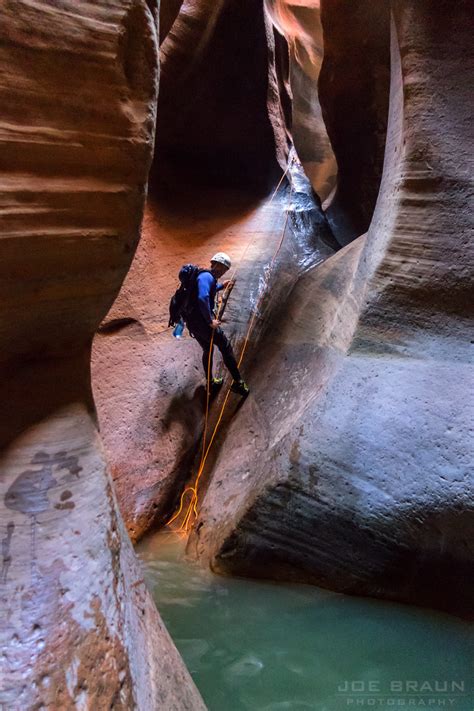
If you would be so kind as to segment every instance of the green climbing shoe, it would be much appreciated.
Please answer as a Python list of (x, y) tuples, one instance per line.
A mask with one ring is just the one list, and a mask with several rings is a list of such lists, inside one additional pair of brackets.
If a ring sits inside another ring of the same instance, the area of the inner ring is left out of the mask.
[(216, 389), (216, 388), (220, 388), (223, 384), (223, 377), (213, 377), (211, 380), (211, 388)]
[(241, 381), (233, 381), (231, 388), (232, 392), (239, 394), (246, 397), (249, 393), (249, 389), (247, 385), (244, 380), (239, 380)]

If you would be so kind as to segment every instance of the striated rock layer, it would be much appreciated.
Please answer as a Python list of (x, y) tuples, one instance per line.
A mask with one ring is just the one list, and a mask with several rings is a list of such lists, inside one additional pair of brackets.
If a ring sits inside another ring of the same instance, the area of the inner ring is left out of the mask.
[(0, 707), (14, 711), (28, 709), (198, 709), (204, 706), (151, 601), (116, 507), (98, 434), (90, 385), (89, 362), (92, 335), (117, 293), (136, 246), (143, 209), (146, 178), (152, 153), (157, 87), (157, 42), (155, 21), (145, 0), (111, 0), (105, 4), (64, 0), (7, 0), (0, 7), (1, 120), (0, 263), (1, 332), (0, 374), (3, 406), (0, 424), (0, 536), (2, 543), (0, 582)]
[(471, 37), (473, 7), (468, 1), (398, 0), (392, 3), (390, 115), (382, 186), (369, 233), (301, 277), (259, 350), (260, 378), (245, 405), (246, 416), (229, 424), (190, 545), (217, 572), (307, 581), (345, 592), (378, 596), (471, 614), (474, 585), (472, 572), (474, 529), (471, 422), (473, 370), (465, 337), (471, 308), (473, 254), (469, 239), (472, 234), (472, 126), (467, 98), (471, 89), (474, 65)]

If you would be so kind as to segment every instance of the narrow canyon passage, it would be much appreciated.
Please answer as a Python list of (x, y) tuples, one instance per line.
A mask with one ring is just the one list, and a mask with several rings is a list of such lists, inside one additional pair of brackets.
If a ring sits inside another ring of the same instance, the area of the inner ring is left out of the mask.
[[(239, 355), (252, 316), (261, 297), (253, 337), (264, 329), (281, 299), (286, 299), (301, 272), (322, 261), (334, 251), (320, 236), (327, 237), (322, 216), (314, 202), (310, 186), (300, 166), (295, 161), (291, 166), (290, 185), (285, 178), (266, 198), (258, 198), (243, 190), (191, 186), (149, 197), (145, 212), (141, 241), (121, 292), (95, 338), (92, 361), (92, 376), (102, 435), (121, 507), (131, 538), (136, 541), (150, 527), (162, 525), (172, 513), (183, 484), (192, 475), (191, 466), (201, 437), (204, 419), (205, 385), (199, 346), (188, 334), (179, 342), (174, 339), (168, 326), (168, 302), (175, 288), (180, 267), (188, 262), (207, 267), (214, 252), (225, 251), (232, 256), (236, 284), (226, 307), (224, 326)], [(250, 344), (242, 368), (252, 388), (252, 378), (261, 378), (266, 371), (266, 362), (258, 360)], [(278, 249), (279, 257), (270, 274), (269, 266)], [(222, 371), (219, 355), (215, 360), (215, 373)], [(314, 234), (315, 219), (321, 222), (322, 228)]]
[[(0, 382), (3, 401), (0, 430), (0, 711), (204, 711), (342, 711), (349, 707), (448, 707), (460, 711), (473, 710), (474, 531), (472, 302), (473, 284), (474, 6), (471, 0), (190, 0), (6, 0), (0, 4)], [(236, 282), (221, 325), (233, 346), (251, 393), (229, 392), (230, 377), (216, 351), (213, 375), (224, 375), (224, 385), (207, 404), (201, 347), (188, 333), (176, 340), (168, 323), (168, 305), (184, 263), (206, 267), (216, 252), (229, 253)], [(220, 426), (203, 470), (201, 456), (216, 424)], [(179, 503), (199, 477), (198, 501)]]
[[(258, 261), (263, 265), (280, 235), (285, 219), (280, 196), (271, 203), (258, 202), (244, 191), (194, 188), (183, 194), (175, 194), (168, 203), (150, 198), (146, 209), (140, 246), (119, 298), (107, 318), (101, 333), (96, 336), (92, 364), (93, 379), (104, 441), (112, 467), (115, 485), (132, 538), (137, 538), (153, 523), (163, 523), (182, 483), (188, 477), (194, 449), (202, 431), (205, 382), (201, 366), (201, 349), (188, 335), (178, 342), (174, 339), (168, 326), (170, 296), (178, 285), (177, 274), (184, 263), (192, 263), (207, 267), (211, 256), (218, 251), (228, 252), (239, 269), (238, 282), (229, 302), (226, 317), (228, 334), (238, 335), (244, 330), (258, 286)], [(107, 332), (107, 322), (118, 319), (133, 319), (118, 330)]]

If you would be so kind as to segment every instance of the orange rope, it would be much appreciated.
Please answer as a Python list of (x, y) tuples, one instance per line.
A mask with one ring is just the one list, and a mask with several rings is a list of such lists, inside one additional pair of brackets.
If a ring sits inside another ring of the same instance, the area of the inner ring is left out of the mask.
[(209, 351), (208, 362), (207, 375), (206, 398), (205, 424), (204, 428), (203, 439), (203, 444), (202, 449), (201, 460), (204, 455), (205, 447), (205, 443), (207, 434), (208, 420), (209, 411), (210, 393), (211, 369), (212, 356), (214, 336), (215, 331), (212, 329)]
[[(202, 447), (200, 469), (205, 458), (205, 446), (207, 433), (209, 414), (210, 388), (210, 383), (211, 365), (214, 334), (214, 330), (212, 330), (208, 359), (206, 397), (205, 422), (202, 440)], [(183, 508), (184, 498), (188, 491), (192, 491), (193, 493), (184, 521), (179, 530), (186, 529), (187, 522), (190, 517), (190, 513), (193, 509), (197, 514), (197, 492), (195, 487), (190, 486), (185, 489), (182, 494), (180, 500), (180, 505), (178, 510), (172, 518), (168, 521), (166, 525), (169, 525), (178, 518)]]
[[(228, 389), (215, 426), (206, 449), (206, 440), (209, 416), (210, 382), (211, 361), (214, 335), (214, 329), (211, 336), (208, 364), (205, 421), (202, 443), (201, 459), (194, 484), (186, 488), (182, 493), (178, 510), (166, 525), (173, 523), (180, 515), (183, 508), (185, 495), (192, 491), (192, 496), (180, 528), (175, 532), (188, 534), (192, 526), (191, 517), (198, 516), (197, 506), (198, 500), (198, 486), (211, 448), (222, 420), (231, 390), (231, 388)], [(292, 191), (290, 192), (284, 225), (277, 248), (273, 256), (257, 303), (253, 310), (238, 363), (239, 369), (244, 356), (260, 305), (266, 293), (266, 288), (276, 260), (283, 243), (289, 216), (289, 202)], [(289, 169), (288, 165), (279, 182), (268, 204), (272, 203)], [(240, 259), (241, 264), (253, 240), (251, 237)], [(238, 271), (236, 267), (230, 280), (234, 280)], [(229, 287), (225, 287), (224, 296)], [(219, 319), (221, 305), (217, 315)]]

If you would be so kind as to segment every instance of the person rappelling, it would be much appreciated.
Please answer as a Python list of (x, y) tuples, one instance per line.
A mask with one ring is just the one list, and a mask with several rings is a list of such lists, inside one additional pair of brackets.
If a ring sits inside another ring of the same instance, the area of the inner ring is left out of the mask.
[(211, 344), (217, 346), (222, 355), (224, 363), (233, 378), (231, 390), (243, 396), (249, 395), (249, 388), (241, 376), (231, 344), (221, 327), (221, 322), (215, 312), (215, 299), (217, 291), (233, 289), (234, 284), (233, 280), (218, 281), (231, 267), (231, 259), (225, 252), (219, 252), (212, 257), (209, 269), (203, 269), (191, 264), (183, 266), (179, 274), (181, 285), (177, 290), (170, 303), (170, 315), (169, 326), (177, 325), (173, 335), (180, 336), (186, 323), (190, 333), (202, 348), (202, 362), (206, 378), (210, 378), (209, 386), (215, 390), (223, 384), (223, 377), (212, 377), (213, 369)]

